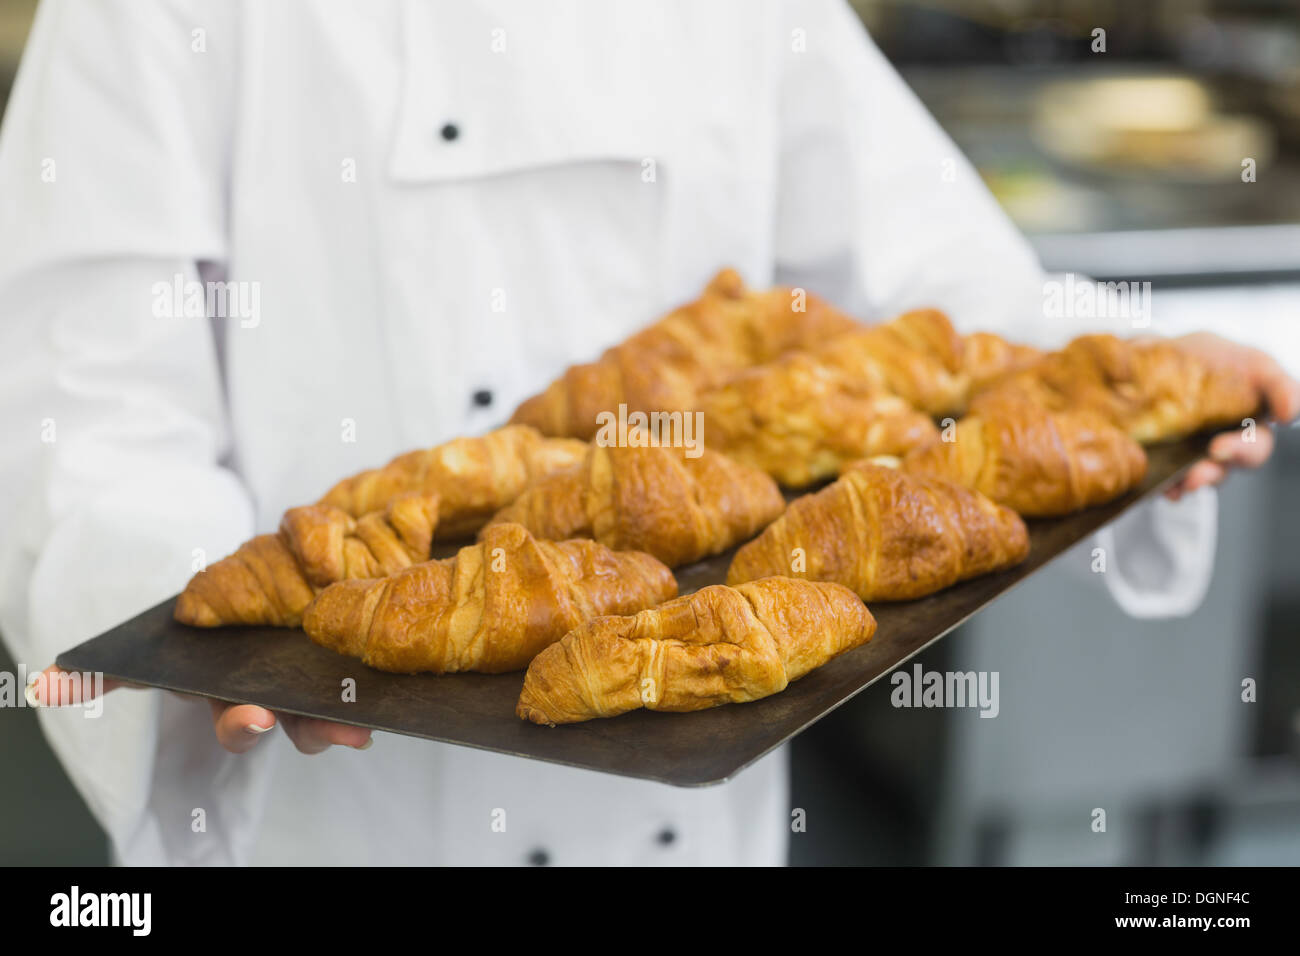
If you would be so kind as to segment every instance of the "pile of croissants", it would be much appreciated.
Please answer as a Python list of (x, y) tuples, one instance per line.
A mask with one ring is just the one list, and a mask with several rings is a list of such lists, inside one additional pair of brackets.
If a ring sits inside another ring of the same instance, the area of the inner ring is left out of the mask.
[[(698, 297), (589, 363), (572, 367), (496, 431), (409, 453), (339, 482), (314, 504), (288, 510), (275, 534), (260, 535), (194, 577), (177, 600), (175, 618), (192, 626), (255, 625), (302, 628), (315, 643), (400, 674), (527, 671), (517, 708), (520, 718), (552, 726), (635, 710), (689, 711), (765, 697), (874, 635), (876, 623), (864, 602), (909, 600), (1021, 562), (1030, 548), (1024, 517), (1058, 516), (1116, 499), (1143, 481), (1147, 464), (1142, 445), (1239, 422), (1256, 411), (1258, 396), (1249, 381), (1165, 342), (1088, 334), (1048, 354), (984, 333), (960, 336), (943, 312), (922, 309), (867, 327), (800, 289), (749, 290), (734, 271), (724, 269)], [(693, 451), (633, 435), (620, 444), (599, 441), (600, 417), (624, 405), (629, 412), (701, 413), (705, 448)], [(726, 582), (679, 598), (672, 569), (736, 548)], [(433, 541), (478, 538), (448, 559), (430, 560)], [(783, 491), (825, 485), (788, 503)]]

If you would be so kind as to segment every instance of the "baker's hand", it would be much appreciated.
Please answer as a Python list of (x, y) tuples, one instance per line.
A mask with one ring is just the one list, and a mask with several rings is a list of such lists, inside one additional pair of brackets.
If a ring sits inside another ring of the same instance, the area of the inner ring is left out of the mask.
[[(317, 755), (335, 744), (361, 750), (366, 749), (372, 744), (371, 733), (368, 729), (316, 719), (276, 713), (256, 705), (238, 705), (181, 695), (177, 695), (197, 703), (210, 705), (215, 736), (222, 747), (233, 753), (243, 753), (251, 749), (262, 737), (279, 723), (301, 753)], [(28, 701), (38, 706), (59, 706), (79, 704), (94, 697), (94, 688), (79, 680), (60, 680), (59, 676), (64, 673), (58, 666), (52, 666), (33, 677), (27, 688)], [(102, 688), (103, 693), (132, 685), (105, 679)]]
[[(1267, 405), (1269, 413), (1277, 423), (1288, 423), (1300, 414), (1300, 382), (1290, 377), (1274, 359), (1266, 353), (1209, 333), (1196, 333), (1171, 340), (1175, 344), (1211, 364), (1230, 367), (1244, 375)], [(1255, 468), (1265, 464), (1274, 449), (1274, 435), (1269, 427), (1262, 425), (1248, 433), (1243, 429), (1224, 432), (1214, 437), (1209, 446), (1209, 457), (1196, 462), (1181, 481), (1166, 492), (1166, 496), (1176, 501), (1185, 493), (1222, 482), (1232, 467)]]

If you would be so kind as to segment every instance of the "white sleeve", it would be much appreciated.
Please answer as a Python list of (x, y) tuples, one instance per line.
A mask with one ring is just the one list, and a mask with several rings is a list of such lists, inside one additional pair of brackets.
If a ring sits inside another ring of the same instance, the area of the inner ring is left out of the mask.
[[(6, 440), (0, 451), (0, 628), (16, 659), (32, 673), (52, 663), (57, 654), (178, 591), (201, 551), (209, 560), (225, 554), (253, 530), (252, 504), (236, 475), (218, 464), (228, 445), (221, 381), (209, 320), (155, 314), (155, 285), (196, 278), (199, 263), (224, 260), (224, 133), (230, 63), (218, 52), (194, 53), (193, 29), (220, 30), (209, 8), (200, 19), (181, 4), (137, 1), (87, 4), (55, 0), (41, 4), (0, 136), (0, 420)], [(118, 858), (129, 862), (230, 861), (239, 838), (222, 833), (220, 821), (240, 817), (240, 810), (215, 811), (231, 792), (238, 801), (258, 760), (235, 767), (213, 739), (207, 706), (125, 689), (105, 698), (101, 719), (87, 719), (94, 710), (42, 710), (42, 729), (111, 839)], [(201, 839), (190, 824), (194, 808), (208, 808), (209, 830)], [(183, 754), (184, 782), (154, 776)]]
[(843, 0), (815, 0), (786, 7), (781, 55), (785, 65), (780, 94), (781, 147), (776, 256), (782, 277), (806, 283), (853, 313), (869, 319), (884, 319), (913, 307), (934, 306), (944, 309), (962, 330), (984, 329), (1010, 334), (1029, 323), (1041, 300), (1044, 276), (1032, 250), (982, 184), (977, 173), (877, 49)]
[[(972, 167), (867, 36), (853, 12), (842, 0), (814, 0), (784, 7), (776, 34), (785, 66), (780, 88), (781, 166), (775, 245), (780, 280), (815, 289), (868, 319), (883, 319), (913, 307), (936, 306), (947, 312), (961, 331), (987, 330), (1042, 347), (1056, 347), (1083, 331), (1131, 332), (1122, 316), (1079, 315), (1075, 309), (1051, 310), (1052, 282), (1066, 283), (1066, 277), (1045, 275), (1031, 248), (992, 197)], [(1145, 505), (1111, 531), (1108, 540), (1121, 559), (1104, 578), (1123, 609), (1143, 616), (1190, 613), (1203, 596), (1212, 569), (1215, 528), (1214, 493)]]
[(1107, 573), (1100, 575), (1121, 610), (1136, 618), (1170, 618), (1190, 615), (1200, 606), (1208, 591), (1213, 575), (1217, 536), (1218, 497), (1214, 488), (1201, 488), (1174, 503), (1160, 496), (1131, 510), (1098, 533), (1095, 544), (1107, 553)]

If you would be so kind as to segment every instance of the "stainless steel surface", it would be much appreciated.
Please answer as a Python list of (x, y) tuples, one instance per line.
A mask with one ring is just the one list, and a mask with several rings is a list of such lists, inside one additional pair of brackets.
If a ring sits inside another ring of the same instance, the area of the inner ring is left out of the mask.
[(1031, 241), (1045, 268), (1051, 271), (1072, 271), (1099, 279), (1127, 277), (1148, 280), (1163, 278), (1219, 278), (1300, 275), (1300, 224), (1269, 225), (1071, 233), (1048, 233), (1031, 236)]

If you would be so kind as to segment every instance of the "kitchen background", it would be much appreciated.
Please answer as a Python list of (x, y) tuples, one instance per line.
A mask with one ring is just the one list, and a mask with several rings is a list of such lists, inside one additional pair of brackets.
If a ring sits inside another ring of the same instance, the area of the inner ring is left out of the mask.
[[(1135, 622), (1079, 585), (1067, 564), (1087, 564), (1087, 551), (1063, 558), (919, 658), (925, 669), (999, 671), (1002, 713), (991, 721), (970, 710), (895, 709), (885, 684), (876, 685), (795, 741), (793, 805), (807, 810), (808, 830), (793, 839), (792, 863), (995, 863), (1300, 864), (1300, 505), (1290, 493), (1300, 472), (1300, 429), (1282, 429), (1276, 459), (1261, 473), (1234, 476), (1221, 492), (1218, 564), (1210, 594), (1195, 616), (1174, 622)], [(1156, 321), (1184, 330), (1208, 329), (1267, 349), (1300, 374), (1300, 0), (856, 0), (853, 4), (879, 44), (977, 167), (1051, 270), (1154, 283)], [(106, 840), (45, 744), (30, 710), (9, 710), (0, 724), (0, 755), (10, 783), (0, 793), (0, 863), (106, 863)], [(0, 82), (7, 93), (35, 6), (34, 0), (0, 0)], [(1258, 701), (1242, 703), (1241, 681), (1258, 681)], [(1105, 835), (1090, 828), (1096, 806), (1108, 811)], [(1242, 178), (1245, 158), (1253, 159), (1254, 182)], [(0, 648), (0, 671), (16, 669)]]

